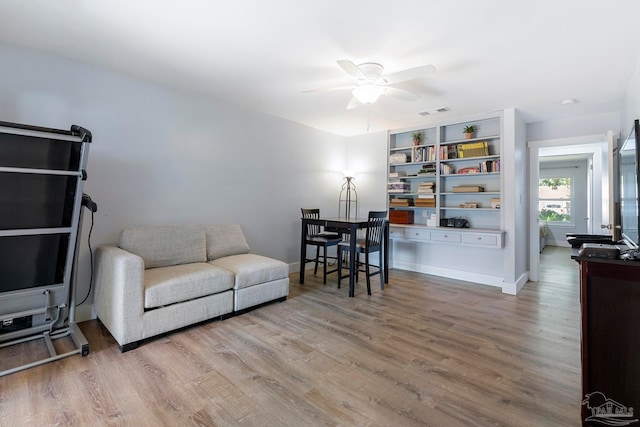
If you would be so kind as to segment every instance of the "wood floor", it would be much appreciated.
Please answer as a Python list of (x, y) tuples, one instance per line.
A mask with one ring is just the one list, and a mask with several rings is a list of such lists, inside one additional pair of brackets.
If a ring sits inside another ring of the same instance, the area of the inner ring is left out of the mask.
[[(335, 426), (576, 426), (580, 424), (579, 300), (577, 266), (570, 261), (567, 250), (547, 246), (542, 254), (540, 282), (527, 284), (517, 297), (504, 295), (496, 288), (393, 269), (385, 292), (373, 285), (373, 296), (367, 296), (363, 282), (358, 285), (355, 298), (347, 298), (348, 288), (337, 289), (334, 280), (323, 286), (321, 280), (308, 273), (305, 285), (297, 284), (297, 274), (291, 274), (291, 293), (286, 302), (269, 305), (234, 318), (206, 323), (148, 341), (135, 350), (121, 355), (114, 341), (102, 326), (93, 320), (80, 325), (91, 345), (88, 357), (75, 356), (0, 378), (0, 425), (7, 426)], [(0, 351), (0, 369), (25, 358), (37, 345), (29, 343)]]

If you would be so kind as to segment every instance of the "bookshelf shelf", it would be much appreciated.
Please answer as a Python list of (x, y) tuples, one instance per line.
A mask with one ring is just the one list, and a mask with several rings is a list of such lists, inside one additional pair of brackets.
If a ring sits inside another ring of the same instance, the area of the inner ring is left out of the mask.
[[(493, 116), (489, 114), (476, 120), (464, 122), (449, 122), (424, 128), (412, 128), (389, 132), (388, 163), (389, 178), (387, 198), (389, 210), (430, 210), (429, 214), (414, 214), (413, 225), (424, 226), (433, 226), (449, 215), (468, 219), (471, 228), (484, 228), (500, 230), (503, 221), (500, 209), (490, 206), (499, 205), (502, 192), (502, 178), (500, 170), (500, 164), (502, 157), (502, 115)], [(414, 206), (415, 202), (425, 193), (418, 190), (430, 184), (435, 206)], [(474, 124), (477, 130), (476, 137), (469, 139), (462, 138), (464, 125)], [(458, 192), (453, 189), (458, 186), (481, 187), (489, 191), (473, 192)], [(411, 135), (417, 131), (421, 132), (424, 137), (423, 144), (414, 147)], [(472, 208), (460, 208), (459, 203), (476, 203), (482, 207)], [(410, 206), (402, 205), (397, 200), (392, 204), (392, 199), (405, 199)], [(428, 170), (433, 173), (417, 175), (420, 170)]]

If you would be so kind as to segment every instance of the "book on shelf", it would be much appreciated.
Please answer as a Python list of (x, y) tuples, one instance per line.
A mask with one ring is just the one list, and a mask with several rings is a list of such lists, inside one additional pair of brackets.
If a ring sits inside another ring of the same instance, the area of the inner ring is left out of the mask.
[(435, 146), (431, 146), (429, 147), (428, 148), (427, 159), (425, 160), (430, 161), (435, 161), (436, 159), (436, 150)]
[(431, 182), (424, 182), (419, 184), (418, 189), (418, 194), (432, 194), (434, 193), (434, 189), (435, 183)]
[(453, 188), (453, 192), (456, 193), (461, 192), (484, 192), (484, 187), (476, 185), (460, 185), (458, 186), (454, 186)]
[(458, 158), (467, 158), (488, 156), (489, 154), (488, 141), (482, 141), (480, 142), (467, 143), (457, 144), (457, 154)]
[(435, 198), (419, 198), (415, 200), (415, 206), (418, 207), (434, 207), (436, 206), (436, 202)]
[(500, 170), (500, 160), (488, 160), (490, 161), (480, 162), (479, 165), (480, 172), (486, 173), (495, 172), (499, 172)]
[(440, 171), (442, 175), (446, 175), (455, 174), (455, 169), (453, 166), (446, 164), (441, 164), (440, 167), (441, 170)]
[(436, 173), (436, 168), (435, 164), (428, 164), (430, 165), (425, 165), (418, 171), (417, 175), (432, 175)]
[(450, 159), (457, 159), (458, 157), (457, 146), (455, 145), (450, 145), (446, 147), (447, 149), (447, 158)]
[(476, 167), (466, 167), (458, 170), (457, 174), (467, 174), (478, 173), (480, 172), (480, 168)]
[(413, 206), (413, 199), (403, 198), (392, 198), (390, 201), (390, 205), (394, 207), (402, 207)]
[(406, 177), (407, 175), (406, 171), (396, 171), (394, 172), (389, 172), (389, 178), (397, 178)]
[(495, 209), (500, 209), (500, 198), (492, 198), (490, 199), (491, 205), (491, 207)]

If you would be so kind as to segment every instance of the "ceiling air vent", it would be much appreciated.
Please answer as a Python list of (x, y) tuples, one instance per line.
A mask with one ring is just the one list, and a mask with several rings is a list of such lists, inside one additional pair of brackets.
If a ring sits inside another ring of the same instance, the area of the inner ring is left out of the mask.
[(436, 108), (422, 112), (417, 113), (422, 116), (433, 115), (440, 114), (446, 112), (451, 111), (450, 108), (446, 107), (438, 107), (440, 108)]

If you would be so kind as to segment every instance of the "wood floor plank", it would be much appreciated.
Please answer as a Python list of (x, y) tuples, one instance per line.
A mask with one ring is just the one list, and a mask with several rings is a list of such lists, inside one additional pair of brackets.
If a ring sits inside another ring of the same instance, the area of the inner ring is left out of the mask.
[[(565, 249), (546, 247), (541, 256), (540, 282), (527, 284), (518, 296), (503, 295), (498, 288), (392, 269), (389, 284), (383, 292), (374, 285), (369, 297), (362, 282), (357, 285), (355, 298), (348, 298), (348, 288), (338, 289), (332, 275), (324, 286), (321, 278), (308, 273), (305, 285), (297, 284), (297, 274), (292, 274), (289, 299), (222, 321), (213, 321), (148, 340), (135, 350), (122, 354), (106, 329), (95, 320), (79, 324), (92, 349), (88, 357), (75, 356), (0, 378), (0, 425), (123, 426), (469, 426), (568, 426), (580, 424), (579, 293), (577, 267)], [(0, 367), (23, 361), (43, 351), (34, 343), (0, 350)]]

